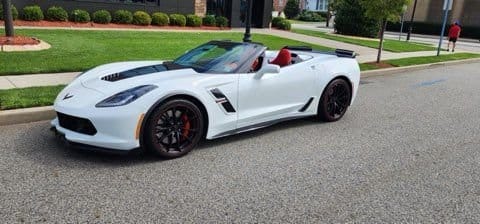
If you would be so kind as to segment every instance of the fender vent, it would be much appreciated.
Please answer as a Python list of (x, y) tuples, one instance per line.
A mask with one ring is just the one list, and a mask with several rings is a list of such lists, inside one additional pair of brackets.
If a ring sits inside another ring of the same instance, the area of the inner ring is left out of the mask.
[(228, 99), (218, 88), (214, 88), (214, 89), (209, 90), (216, 99), (216, 102), (222, 105), (223, 108), (229, 113), (235, 113), (236, 111), (233, 106)]

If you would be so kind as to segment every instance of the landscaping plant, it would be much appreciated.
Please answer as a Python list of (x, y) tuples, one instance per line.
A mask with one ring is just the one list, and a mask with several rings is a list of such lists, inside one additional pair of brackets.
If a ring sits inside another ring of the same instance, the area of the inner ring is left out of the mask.
[(95, 12), (94, 12), (92, 16), (92, 18), (93, 22), (101, 24), (107, 24), (111, 22), (112, 18), (110, 12), (109, 12), (106, 10), (99, 10)]
[(336, 13), (334, 27), (337, 33), (347, 35), (369, 37), (376, 37), (378, 32), (379, 20), (366, 17), (365, 14), (366, 9), (360, 3), (358, 0), (335, 0), (332, 7)]
[(149, 14), (143, 11), (137, 11), (133, 14), (133, 18), (132, 23), (136, 25), (142, 25), (147, 26), (151, 24), (152, 19)]
[(47, 20), (54, 21), (67, 21), (68, 19), (68, 12), (61, 7), (53, 6), (49, 8), (48, 8), (45, 16)]
[(113, 23), (122, 24), (131, 24), (133, 20), (133, 15), (130, 11), (124, 10), (118, 10), (116, 11), (115, 11), (112, 17), (112, 21)]
[(288, 19), (292, 19), (296, 17), (297, 17), (300, 12), (299, 4), (298, 0), (288, 0), (284, 9), (284, 12), (286, 16)]
[(170, 25), (175, 26), (182, 26), (182, 27), (186, 26), (186, 17), (184, 15), (178, 14), (171, 14), (169, 17), (170, 21)]
[(214, 15), (209, 15), (205, 16), (202, 20), (202, 24), (205, 26), (216, 26), (216, 20)]
[(24, 20), (31, 21), (39, 21), (44, 19), (44, 15), (43, 12), (39, 6), (35, 5), (33, 6), (27, 6), (23, 8), (23, 12), (22, 16)]
[(216, 16), (216, 23), (217, 27), (222, 27), (220, 28), (226, 27), (228, 26), (228, 22), (229, 22), (227, 18), (222, 16), (218, 16), (217, 18)]
[(90, 22), (91, 19), (89, 14), (88, 12), (84, 10), (76, 9), (77, 10), (73, 10), (70, 14), (70, 18), (69, 20), (73, 22), (84, 23)]
[(164, 26), (170, 25), (168, 24), (170, 23), (168, 15), (164, 13), (158, 12), (152, 14), (152, 20), (151, 24), (153, 25)]
[(202, 18), (201, 18), (198, 16), (191, 14), (190, 14), (186, 16), (186, 25), (192, 27), (200, 27), (202, 24)]

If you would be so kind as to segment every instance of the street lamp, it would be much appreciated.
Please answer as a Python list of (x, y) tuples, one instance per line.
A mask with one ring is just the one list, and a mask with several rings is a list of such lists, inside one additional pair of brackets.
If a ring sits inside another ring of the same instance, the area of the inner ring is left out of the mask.
[(252, 8), (252, 0), (247, 0), (247, 8), (246, 23), (246, 27), (244, 36), (243, 41), (244, 42), (251, 42), (251, 37), (250, 30), (251, 26)]
[(413, 23), (416, 9), (417, 5), (417, 0), (415, 0), (413, 9), (411, 19), (409, 26), (409, 28), (406, 40), (409, 41), (410, 39), (411, 34), (413, 27)]

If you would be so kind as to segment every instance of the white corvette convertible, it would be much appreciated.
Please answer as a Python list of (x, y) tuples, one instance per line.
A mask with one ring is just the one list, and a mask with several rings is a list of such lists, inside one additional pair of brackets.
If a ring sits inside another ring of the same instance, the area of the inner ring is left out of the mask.
[(211, 41), (187, 52), (173, 61), (143, 61), (112, 63), (96, 67), (80, 75), (59, 94), (54, 105), (57, 116), (51, 123), (52, 129), (62, 136), (70, 145), (99, 150), (120, 150), (127, 151), (139, 148), (149, 150), (163, 157), (172, 158), (181, 156), (192, 150), (202, 138), (213, 139), (263, 127), (285, 120), (316, 115), (322, 121), (336, 121), (342, 117), (355, 98), (358, 89), (360, 77), (359, 67), (353, 52), (342, 50), (331, 52), (318, 52), (306, 47), (286, 47), (279, 51), (271, 51), (259, 43), (240, 43), (228, 41)]

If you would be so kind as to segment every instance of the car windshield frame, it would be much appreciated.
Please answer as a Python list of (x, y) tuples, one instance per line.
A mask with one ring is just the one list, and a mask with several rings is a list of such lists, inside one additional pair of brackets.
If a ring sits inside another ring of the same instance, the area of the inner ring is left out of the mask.
[(210, 41), (195, 48), (187, 52), (176, 59), (172, 63), (179, 66), (192, 68), (194, 70), (199, 73), (225, 74), (232, 73), (237, 73), (245, 68), (245, 64), (252, 61), (266, 49), (263, 45), (255, 43), (245, 43), (226, 41)]

